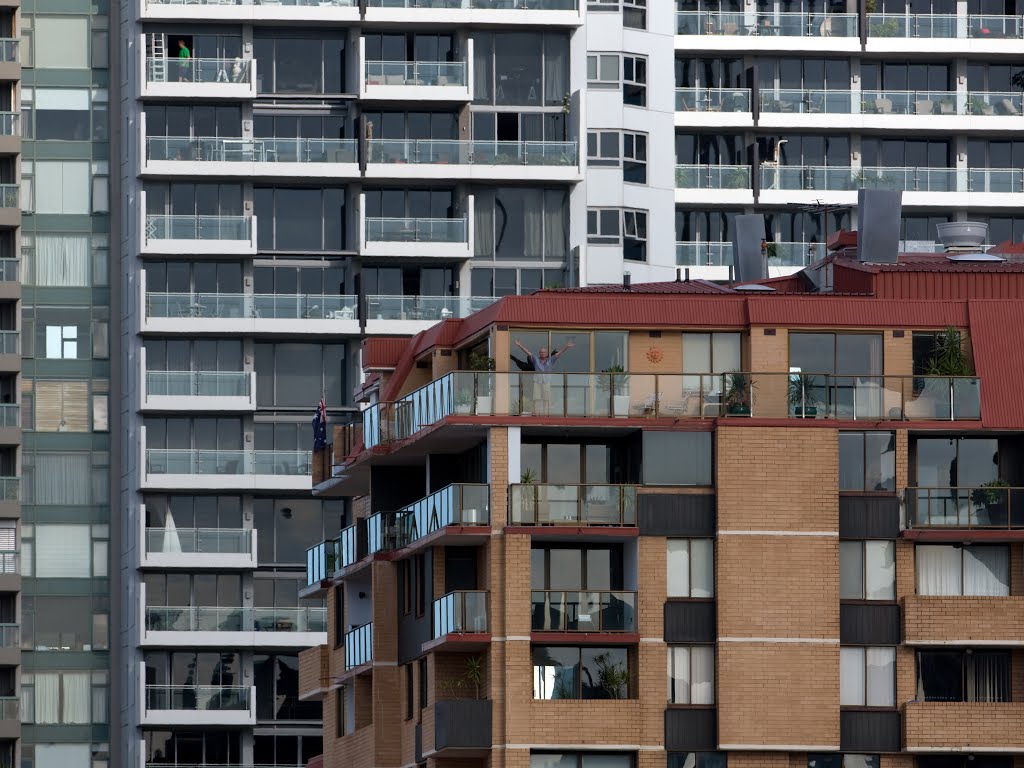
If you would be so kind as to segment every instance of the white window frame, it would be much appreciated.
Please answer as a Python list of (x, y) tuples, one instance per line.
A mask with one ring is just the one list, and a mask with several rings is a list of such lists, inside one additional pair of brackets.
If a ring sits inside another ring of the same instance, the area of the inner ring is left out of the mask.
[[(851, 706), (895, 707), (896, 649), (891, 646), (845, 646), (840, 648), (840, 706)], [(872, 679), (869, 674), (869, 661), (884, 662), (885, 666), (878, 669), (888, 669), (889, 673), (886, 680)]]
[[(622, 143), (621, 132), (617, 130), (597, 129), (587, 131), (587, 161), (589, 166), (608, 167), (617, 167), (621, 165), (622, 151)], [(610, 137), (614, 137), (614, 155), (607, 154), (605, 150), (608, 149), (606, 142)], [(591, 138), (594, 138), (596, 154), (591, 153)]]
[[(623, 73), (622, 53), (588, 53), (587, 58), (587, 89), (595, 89), (616, 90), (621, 88)], [(603, 75), (606, 63), (610, 65), (613, 61), (616, 71), (614, 77)], [(593, 63), (593, 75), (591, 75), (591, 67)]]
[[(668, 704), (697, 705), (715, 705), (715, 647), (711, 645), (669, 645), (667, 655), (668, 667), (667, 671), (668, 681)], [(698, 668), (710, 672), (710, 679), (695, 680), (695, 672)], [(684, 684), (677, 691), (674, 682), (681, 677), (675, 673), (685, 667)], [(700, 686), (699, 695), (694, 695), (695, 686)], [(694, 663), (697, 659), (701, 663)]]
[[(646, 107), (647, 103), (646, 99), (648, 82), (646, 77), (648, 60), (646, 56), (634, 54), (622, 54), (621, 70), (622, 86), (624, 90), (628, 87), (632, 87), (642, 91), (644, 96), (640, 105), (627, 105)], [(627, 67), (630, 63), (634, 76), (628, 79), (626, 75)], [(643, 79), (637, 79), (636, 74), (642, 68), (644, 76)]]
[(630, 167), (643, 168), (643, 182), (637, 182), (626, 179), (624, 183), (647, 184), (647, 162), (648, 136), (645, 132), (622, 131), (622, 161), (624, 174)]

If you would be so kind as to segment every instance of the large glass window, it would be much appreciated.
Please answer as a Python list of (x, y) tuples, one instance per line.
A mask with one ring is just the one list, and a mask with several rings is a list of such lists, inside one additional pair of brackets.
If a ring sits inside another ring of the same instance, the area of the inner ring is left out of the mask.
[(109, 529), (108, 525), (65, 524), (47, 523), (49, 524), (23, 525), (22, 530), (22, 575), (40, 578), (76, 578), (107, 577), (109, 572)]
[(254, 192), (254, 206), (257, 219), (257, 242), (260, 250), (279, 251), (341, 251), (344, 247), (345, 191), (339, 188), (258, 188)]
[(890, 707), (895, 705), (895, 649), (890, 647), (842, 647), (840, 658), (840, 705), (845, 706), (869, 706)]
[(1011, 662), (1009, 652), (968, 649), (957, 651), (918, 651), (917, 656), (917, 701), (969, 702), (1011, 702)]
[(61, 160), (55, 161), (35, 161), (34, 168), (35, 190), (34, 212), (38, 214), (87, 214), (91, 212), (90, 202), (91, 196), (90, 163), (86, 161)]
[(555, 370), (559, 372), (600, 372), (616, 366), (625, 371), (629, 371), (628, 350), (628, 334), (618, 331), (596, 332), (581, 331), (561, 332), (514, 330), (511, 334), (512, 364), (524, 363), (525, 354), (519, 346), (520, 344), (536, 356), (542, 348), (551, 354), (558, 353)]
[(714, 541), (710, 539), (667, 539), (667, 597), (672, 598), (712, 598), (714, 594)]
[(254, 58), (259, 62), (257, 87), (260, 94), (338, 94), (345, 91), (345, 34), (340, 34), (326, 39), (323, 32), (284, 31), (276, 28), (273, 32), (256, 31), (253, 43)]
[(253, 507), (257, 532), (258, 560), (262, 563), (296, 564), (305, 562), (305, 550), (326, 537), (335, 536), (340, 529), (344, 512), (340, 500), (294, 499), (254, 499)]
[(669, 752), (667, 759), (667, 768), (727, 768), (727, 752), (690, 752), (686, 753), (676, 752)]
[(254, 683), (256, 687), (257, 720), (319, 720), (321, 716), (321, 703), (313, 701), (300, 701), (298, 697), (298, 656), (294, 654), (254, 654), (253, 659)]
[(1004, 545), (979, 546), (926, 544), (919, 544), (915, 549), (915, 557), (918, 594), (944, 596), (1008, 596), (1010, 592), (1009, 548)]
[(571, 753), (543, 753), (535, 752), (530, 754), (530, 768), (634, 768), (634, 756), (630, 753), (603, 753), (593, 752)]
[(920, 487), (937, 488), (962, 487), (980, 487), (999, 478), (999, 444), (996, 438), (921, 438), (912, 443), (916, 454), (916, 485)]
[(546, 546), (534, 546), (531, 550), (531, 586), (532, 590), (585, 591), (622, 590), (624, 581), (622, 545), (596, 545), (580, 547), (550, 545)]
[(789, 335), (790, 351), (790, 370), (813, 374), (834, 374), (842, 376), (882, 375), (882, 334), (872, 334), (795, 333)]
[[(146, 764), (194, 765), (241, 764), (241, 732), (222, 729), (216, 730), (197, 730), (147, 730), (143, 732)], [(258, 764), (276, 764), (264, 763), (260, 759)]]
[(660, 432), (644, 430), (642, 434), (643, 466), (643, 485), (680, 485), (709, 486), (713, 485), (712, 470), (712, 432), (688, 432), (670, 431)]
[(857, 754), (836, 754), (808, 754), (808, 768), (879, 768), (879, 755)]
[(22, 649), (40, 652), (101, 650), (109, 647), (109, 597), (96, 595), (92, 599), (78, 595), (24, 595), (22, 599)]
[(548, 646), (533, 648), (534, 699), (619, 699), (628, 698), (630, 694), (630, 683), (627, 648), (608, 648)]
[(895, 491), (895, 434), (890, 432), (841, 432), (838, 437), (839, 459), (839, 491), (879, 491), (890, 492)]
[(308, 404), (324, 396), (329, 407), (338, 407), (350, 404), (351, 388), (347, 386), (345, 344), (260, 343), (254, 345), (255, 359), (257, 404), (261, 407), (285, 407), (308, 408)]
[(568, 191), (560, 188), (499, 187), (474, 189), (474, 258), (483, 261), (536, 261), (563, 262), (567, 259), (569, 222), (568, 211)]
[(89, 51), (89, 17), (57, 17), (40, 15), (34, 17), (33, 51), (34, 55), (31, 65), (37, 69), (90, 69)]
[(477, 31), (473, 33), (474, 49), (474, 104), (561, 107), (569, 91), (569, 35), (564, 32), (491, 32)]
[(846, 600), (895, 600), (895, 543), (891, 541), (840, 541), (840, 598)]
[(713, 646), (670, 646), (668, 650), (668, 704), (711, 705), (715, 703), (715, 650)]

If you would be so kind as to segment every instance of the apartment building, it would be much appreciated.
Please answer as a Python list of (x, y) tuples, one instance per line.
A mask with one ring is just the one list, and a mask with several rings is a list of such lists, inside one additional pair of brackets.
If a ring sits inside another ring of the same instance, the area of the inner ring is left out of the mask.
[(314, 496), (351, 499), (353, 521), (307, 553), (307, 596), (327, 604), (327, 643), (300, 653), (300, 697), (324, 704), (324, 766), (576, 766), (702, 768), (891, 768), (1012, 767), (1023, 753), (1020, 636), (1022, 573), (1019, 433), (1023, 425), (1015, 382), (1024, 364), (1006, 340), (1023, 319), (1024, 262), (990, 254), (906, 254), (873, 264), (849, 234), (820, 265), (795, 275), (729, 288), (700, 280), (556, 290), (505, 298), (469, 318), (444, 322), (408, 340), (370, 337), (363, 344), (366, 406), (359, 435), (338, 425), (330, 448), (314, 456)]

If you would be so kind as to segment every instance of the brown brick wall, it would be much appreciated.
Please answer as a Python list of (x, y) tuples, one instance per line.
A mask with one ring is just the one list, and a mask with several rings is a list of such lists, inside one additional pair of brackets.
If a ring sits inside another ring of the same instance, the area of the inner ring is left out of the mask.
[(718, 644), (719, 743), (725, 745), (798, 745), (839, 747), (839, 644), (773, 643), (739, 643), (727, 642)]
[(911, 595), (903, 598), (904, 638), (906, 643), (920, 643), (928, 641), (975, 640), (984, 641), (1017, 641), (1024, 636), (1024, 597), (940, 597)]
[(299, 697), (309, 700), (322, 700), (324, 691), (330, 686), (330, 671), (329, 664), (330, 656), (326, 645), (319, 645), (299, 652)]
[(912, 358), (912, 334), (910, 330), (905, 330), (903, 338), (894, 338), (892, 330), (886, 330), (883, 336), (883, 373), (888, 376), (909, 376), (913, 373)]
[(1014, 750), (1024, 749), (1024, 730), (1020, 725), (1024, 720), (1024, 702), (997, 703), (943, 702), (909, 702), (904, 709), (905, 737), (907, 750), (931, 750), (945, 748), (957, 748), (969, 751), (969, 747)]

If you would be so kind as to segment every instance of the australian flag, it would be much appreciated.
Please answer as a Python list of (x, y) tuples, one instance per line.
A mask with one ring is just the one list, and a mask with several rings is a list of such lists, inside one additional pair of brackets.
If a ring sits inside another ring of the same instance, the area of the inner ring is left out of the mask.
[(326, 421), (327, 417), (325, 399), (322, 397), (319, 402), (315, 415), (312, 421), (313, 435), (313, 450), (316, 451), (325, 449), (327, 445), (327, 438)]

